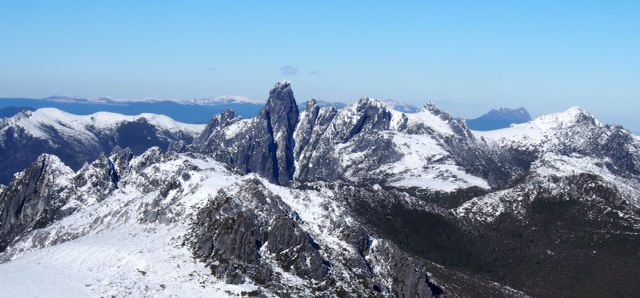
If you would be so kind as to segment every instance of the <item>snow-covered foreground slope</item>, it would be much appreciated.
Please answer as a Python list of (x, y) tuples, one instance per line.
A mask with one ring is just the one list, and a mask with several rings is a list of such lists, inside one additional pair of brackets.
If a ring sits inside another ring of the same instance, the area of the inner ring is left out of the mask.
[[(202, 264), (195, 262), (183, 243), (190, 217), (198, 206), (202, 206), (218, 189), (239, 181), (243, 178), (229, 172), (216, 162), (175, 156), (158, 163), (145, 165), (163, 157), (157, 150), (151, 150), (145, 155), (131, 161), (131, 167), (140, 169), (124, 176), (119, 188), (99, 202), (86, 192), (70, 198), (62, 209), (75, 208), (75, 212), (43, 229), (33, 230), (8, 248), (1, 256), (7, 263), (0, 265), (0, 288), (4, 296), (27, 297), (52, 297), (139, 296), (190, 297), (219, 296), (256, 290), (250, 283), (239, 286), (227, 285), (212, 277)], [(156, 188), (148, 183), (161, 183), (177, 182), (182, 186), (162, 195), (163, 188)], [(68, 176), (57, 177), (59, 183), (73, 178)]]
[(133, 225), (116, 227), (53, 246), (29, 252), (10, 262), (0, 265), (0, 289), (3, 297), (222, 297), (254, 291), (256, 287), (250, 284), (236, 285), (228, 285), (213, 277), (202, 264), (194, 261), (189, 251), (180, 245), (180, 237), (184, 232), (184, 228), (161, 225)]
[[(423, 263), (406, 255), (389, 242), (369, 235), (358, 220), (352, 217), (342, 202), (334, 200), (335, 194), (329, 186), (317, 185), (315, 189), (299, 190), (274, 185), (253, 174), (241, 176), (216, 161), (201, 156), (172, 153), (164, 154), (156, 147), (141, 156), (130, 159), (130, 152), (122, 152), (107, 159), (102, 157), (74, 174), (67, 168), (54, 156), (43, 156), (40, 162), (21, 174), (1, 192), (5, 206), (25, 205), (50, 206), (23, 214), (19, 219), (28, 222), (27, 227), (8, 246), (0, 256), (0, 291), (10, 296), (37, 297), (46, 293), (50, 297), (114, 296), (119, 297), (200, 297), (260, 294), (267, 296), (318, 296), (351, 293), (368, 296), (378, 293), (388, 296), (414, 295), (418, 297), (427, 297), (437, 288)], [(36, 180), (42, 196), (31, 197), (25, 201), (5, 195), (18, 189), (29, 187)], [(13, 214), (13, 209), (4, 209), (4, 213)], [(47, 223), (46, 214), (54, 214)], [(32, 179), (34, 173), (42, 178)]]

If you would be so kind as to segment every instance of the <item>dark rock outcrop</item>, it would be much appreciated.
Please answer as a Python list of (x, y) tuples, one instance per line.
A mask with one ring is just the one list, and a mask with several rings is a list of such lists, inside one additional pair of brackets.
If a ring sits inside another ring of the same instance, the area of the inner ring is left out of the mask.
[(237, 284), (244, 283), (246, 276), (258, 283), (277, 292), (282, 290), (279, 278), (265, 259), (268, 253), (270, 261), (275, 261), (283, 270), (306, 280), (311, 280), (324, 284), (326, 290), (331, 285), (330, 264), (320, 254), (310, 235), (301, 228), (295, 220), (294, 213), (280, 198), (269, 191), (256, 180), (250, 180), (242, 185), (242, 193), (227, 193), (222, 191), (199, 212), (190, 234), (192, 251), (196, 257), (209, 264), (213, 274), (229, 283)]
[(66, 202), (62, 193), (70, 189), (60, 185), (58, 179), (73, 176), (72, 170), (64, 165), (57, 157), (50, 155), (41, 155), (31, 166), (24, 171), (17, 174), (16, 178), (0, 193), (0, 253), (16, 238), (31, 230), (44, 227), (54, 220), (65, 215), (60, 209)]
[[(305, 228), (296, 212), (277, 195), (268, 190), (260, 181), (254, 179), (245, 181), (229, 190), (221, 190), (198, 214), (192, 225), (186, 241), (196, 258), (206, 263), (215, 276), (233, 284), (240, 284), (250, 280), (280, 296), (294, 297), (306, 292), (313, 297), (345, 296), (431, 297), (442, 293), (442, 289), (430, 280), (425, 263), (407, 255), (390, 243), (372, 245), (372, 238), (365, 228), (356, 226), (352, 227), (337, 224), (342, 240), (352, 247), (324, 246), (318, 243), (326, 243), (326, 239), (316, 239)], [(306, 284), (302, 285), (286, 284), (282, 271), (295, 276)]]
[(192, 150), (212, 155), (216, 160), (226, 163), (243, 173), (257, 173), (265, 177), (271, 182), (283, 185), (292, 181), (294, 170), (294, 143), (293, 134), (298, 122), (299, 114), (297, 105), (289, 82), (280, 82), (269, 92), (269, 98), (265, 106), (257, 117), (248, 121), (241, 121), (231, 112), (226, 112), (221, 115), (214, 117), (201, 136)]

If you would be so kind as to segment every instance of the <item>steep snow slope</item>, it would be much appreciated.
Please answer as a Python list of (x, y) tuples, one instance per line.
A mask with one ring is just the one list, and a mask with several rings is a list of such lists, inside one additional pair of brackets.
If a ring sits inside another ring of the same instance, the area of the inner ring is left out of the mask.
[[(211, 277), (202, 265), (193, 261), (190, 252), (182, 246), (191, 213), (219, 189), (243, 179), (229, 172), (215, 162), (175, 156), (165, 157), (156, 149), (132, 160), (130, 166), (120, 169), (125, 174), (119, 188), (103, 200), (93, 198), (89, 192), (74, 193), (71, 175), (56, 176), (56, 187), (66, 188), (70, 197), (62, 210), (75, 209), (73, 213), (43, 229), (37, 229), (21, 237), (0, 256), (8, 263), (0, 265), (0, 276), (2, 291), (19, 297), (37, 297), (44, 293), (52, 297), (78, 297), (111, 295), (122, 296), (190, 296), (227, 295), (255, 290), (251, 283), (240, 286), (226, 285)], [(161, 187), (178, 184), (179, 188)]]

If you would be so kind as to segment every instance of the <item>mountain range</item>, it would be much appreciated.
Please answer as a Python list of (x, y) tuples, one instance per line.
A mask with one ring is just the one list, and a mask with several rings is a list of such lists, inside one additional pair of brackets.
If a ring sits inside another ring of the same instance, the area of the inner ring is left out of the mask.
[[(25, 109), (32, 110), (50, 107), (59, 109), (72, 114), (87, 115), (99, 112), (111, 112), (129, 115), (137, 115), (141, 113), (152, 113), (165, 115), (181, 122), (195, 124), (205, 124), (209, 122), (211, 115), (221, 113), (228, 109), (233, 109), (235, 113), (246, 119), (256, 117), (264, 103), (264, 102), (238, 96), (221, 96), (216, 98), (192, 100), (162, 100), (154, 99), (132, 100), (118, 100), (107, 97), (98, 97), (86, 98), (60, 95), (41, 99), (22, 99), (0, 98), (0, 118), (11, 117)], [(509, 127), (512, 124), (518, 124), (527, 122), (531, 120), (528, 111), (524, 108), (512, 109), (506, 108), (494, 109), (476, 119), (467, 119), (467, 123), (471, 130), (485, 131)], [(415, 106), (407, 103), (403, 103), (390, 99), (381, 101), (391, 109), (406, 113), (415, 113), (420, 109)], [(329, 107), (334, 106), (338, 109), (342, 109), (350, 105), (340, 102), (315, 101), (319, 107)], [(304, 103), (298, 107), (302, 113), (306, 107)]]
[[(401, 112), (371, 97), (341, 109), (309, 100), (301, 112), (289, 82), (279, 82), (269, 93), (269, 98), (256, 117), (244, 119), (231, 110), (215, 115), (207, 125), (187, 125), (156, 115), (126, 116), (102, 113), (78, 117), (51, 108), (24, 112), (2, 121), (2, 156), (17, 156), (26, 149), (31, 162), (0, 186), (0, 275), (2, 292), (19, 296), (234, 296), (293, 297), (468, 297), (639, 296), (640, 257), (640, 138), (619, 126), (603, 125), (590, 113), (578, 107), (505, 128), (484, 132), (471, 130), (466, 120), (456, 119), (430, 102), (414, 113)], [(97, 155), (80, 158), (85, 149)]]
[(265, 103), (240, 96), (221, 96), (217, 98), (185, 100), (162, 100), (154, 99), (132, 100), (113, 99), (109, 97), (95, 97), (87, 98), (58, 95), (42, 99), (20, 98), (0, 98), (0, 109), (15, 107), (28, 107), (33, 110), (41, 108), (55, 108), (75, 115), (88, 115), (99, 112), (110, 112), (133, 116), (144, 113), (149, 113), (165, 115), (177, 121), (194, 124), (207, 124), (211, 116), (222, 112), (230, 108), (240, 115), (246, 118), (255, 117)]

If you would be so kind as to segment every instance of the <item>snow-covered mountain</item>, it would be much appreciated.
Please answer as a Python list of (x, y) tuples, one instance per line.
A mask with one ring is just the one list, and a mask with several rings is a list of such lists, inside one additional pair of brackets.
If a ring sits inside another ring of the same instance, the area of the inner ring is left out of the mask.
[[(465, 121), (453, 117), (430, 103), (414, 113), (404, 113), (369, 97), (342, 109), (320, 106), (312, 99), (300, 113), (289, 82), (280, 82), (270, 91), (268, 100), (256, 118), (242, 119), (231, 110), (213, 117), (207, 126), (192, 130), (193, 140), (163, 151), (157, 146), (140, 153), (127, 149), (115, 149), (74, 171), (59, 158), (45, 153), (0, 190), (0, 279), (0, 292), (33, 297), (46, 292), (66, 296), (248, 296), (283, 297), (409, 297), (640, 296), (636, 278), (640, 275), (640, 139), (621, 127), (602, 124), (580, 107), (499, 130), (485, 132), (471, 131)], [(79, 145), (90, 136), (66, 121), (58, 117), (58, 125), (77, 131), (83, 136), (73, 138)], [(40, 287), (26, 287), (37, 276)], [(37, 275), (54, 269), (57, 275)]]
[(179, 123), (165, 116), (150, 114), (143, 114), (136, 116), (126, 116), (118, 114), (103, 112), (85, 116), (74, 115), (52, 108), (44, 108), (34, 111), (24, 111), (13, 117), (0, 119), (0, 167), (4, 168), (0, 176), (0, 183), (8, 184), (14, 173), (23, 169), (30, 164), (41, 154), (48, 153), (56, 155), (75, 170), (79, 169), (84, 163), (93, 161), (103, 152), (109, 153), (118, 148), (129, 148), (136, 154), (141, 154), (150, 147), (159, 146), (165, 150), (172, 144), (176, 145), (182, 142), (190, 144), (205, 126), (199, 125)]
[[(424, 263), (402, 252), (391, 242), (371, 236), (349, 212), (344, 202), (336, 201), (330, 185), (317, 184), (317, 190), (298, 190), (274, 185), (255, 175), (242, 176), (229, 170), (226, 166), (203, 156), (190, 156), (174, 153), (164, 154), (156, 147), (137, 157), (125, 150), (109, 157), (104, 156), (75, 173), (53, 155), (43, 155), (28, 169), (21, 173), (0, 193), (2, 224), (2, 262), (0, 274), (3, 280), (25, 278), (17, 283), (3, 283), (3, 293), (33, 296), (52, 290), (63, 296), (140, 295), (162, 296), (181, 295), (209, 296), (255, 293), (270, 296), (314, 296), (350, 294), (367, 295), (390, 295), (428, 297), (441, 289), (433, 283)], [(21, 288), (28, 272), (36, 273), (55, 269), (56, 275), (45, 275), (39, 287)], [(191, 254), (201, 261), (193, 261)]]
[(492, 221), (504, 212), (524, 216), (528, 206), (538, 197), (555, 197), (561, 200), (577, 200), (583, 202), (600, 202), (613, 210), (634, 225), (640, 228), (640, 219), (637, 213), (640, 207), (640, 142), (639, 138), (619, 126), (604, 125), (594, 118), (592, 114), (578, 107), (574, 107), (565, 112), (543, 116), (525, 124), (514, 125), (509, 128), (476, 134), (492, 146), (503, 148), (513, 148), (535, 154), (536, 158), (522, 182), (502, 190), (468, 201), (457, 210), (461, 216), (475, 216), (477, 220)]

